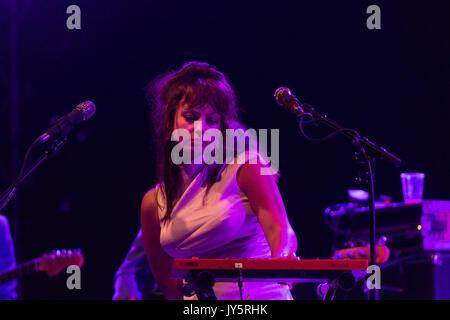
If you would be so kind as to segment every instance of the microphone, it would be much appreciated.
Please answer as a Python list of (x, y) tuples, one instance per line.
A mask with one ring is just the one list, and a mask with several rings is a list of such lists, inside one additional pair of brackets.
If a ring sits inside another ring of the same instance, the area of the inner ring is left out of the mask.
[(76, 106), (74, 110), (67, 115), (61, 119), (49, 129), (35, 140), (32, 145), (34, 147), (41, 145), (49, 141), (55, 140), (66, 136), (77, 124), (81, 122), (89, 119), (93, 116), (96, 111), (96, 108), (94, 103), (90, 101), (85, 101)]
[(303, 108), (302, 109), (303, 104), (299, 102), (299, 100), (293, 95), (292, 94), (289, 88), (284, 87), (280, 87), (275, 91), (274, 95), (275, 101), (276, 101), (278, 105), (287, 107), (289, 110), (296, 114), (301, 116), (305, 115)]

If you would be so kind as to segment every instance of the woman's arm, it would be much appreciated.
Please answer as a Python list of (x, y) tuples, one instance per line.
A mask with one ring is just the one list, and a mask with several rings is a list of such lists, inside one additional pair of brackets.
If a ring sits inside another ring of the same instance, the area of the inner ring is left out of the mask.
[(269, 175), (261, 175), (262, 164), (258, 162), (257, 164), (245, 163), (239, 170), (237, 174), (237, 181), (240, 188), (247, 196), (251, 206), (258, 218), (271, 249), (272, 257), (296, 257), (297, 245), (297, 238), (289, 222), (281, 196), (273, 176)]
[(143, 198), (141, 208), (141, 222), (142, 234), (144, 246), (151, 270), (158, 286), (167, 299), (173, 300), (178, 299), (183, 299), (182, 289), (183, 285), (181, 280), (169, 279), (173, 270), (173, 258), (168, 255), (162, 248), (160, 244), (160, 224), (157, 207), (156, 196), (156, 190), (152, 188)]

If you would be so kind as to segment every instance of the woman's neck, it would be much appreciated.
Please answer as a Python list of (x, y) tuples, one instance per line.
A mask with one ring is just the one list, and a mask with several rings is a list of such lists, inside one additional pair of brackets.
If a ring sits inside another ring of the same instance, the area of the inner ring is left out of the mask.
[(186, 164), (181, 167), (181, 171), (183, 179), (184, 180), (192, 180), (202, 169), (205, 165), (206, 164)]

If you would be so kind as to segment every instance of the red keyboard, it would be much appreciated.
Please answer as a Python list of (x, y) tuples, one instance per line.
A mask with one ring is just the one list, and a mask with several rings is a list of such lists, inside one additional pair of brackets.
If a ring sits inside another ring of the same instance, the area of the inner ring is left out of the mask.
[(362, 270), (367, 270), (368, 266), (368, 259), (343, 260), (323, 259), (289, 260), (285, 259), (195, 259), (175, 259), (174, 264), (175, 271), (174, 276), (177, 278), (182, 278), (186, 276), (189, 271), (193, 272), (198, 271), (208, 271), (214, 274), (216, 281), (235, 281), (239, 274), (248, 281), (275, 281), (314, 282), (319, 282), (333, 277), (345, 271)]
[(267, 270), (281, 270), (285, 269), (292, 270), (366, 270), (368, 267), (368, 260), (366, 259), (343, 260), (327, 259), (311, 259), (299, 260), (277, 259), (195, 259), (175, 259), (175, 269), (198, 269), (202, 269), (206, 270), (215, 269), (226, 270), (247, 269), (256, 270), (254, 269)]

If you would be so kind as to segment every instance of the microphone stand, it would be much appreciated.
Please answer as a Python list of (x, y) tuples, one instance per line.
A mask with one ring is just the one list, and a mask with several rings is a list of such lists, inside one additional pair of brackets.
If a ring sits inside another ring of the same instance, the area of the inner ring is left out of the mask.
[[(354, 146), (359, 148), (367, 165), (366, 178), (368, 184), (369, 204), (370, 255), (370, 265), (376, 265), (376, 228), (375, 224), (374, 185), (374, 176), (373, 165), (375, 158), (382, 158), (390, 162), (397, 167), (401, 165), (401, 160), (397, 157), (390, 153), (385, 149), (377, 145), (366, 138), (361, 136), (355, 130), (343, 127), (327, 117), (326, 115), (316, 111), (312, 106), (294, 99), (299, 106), (287, 108), (299, 116), (300, 130), (304, 137), (311, 142), (322, 142), (335, 135), (342, 134), (351, 139)], [(323, 139), (311, 139), (303, 132), (302, 123), (304, 116), (311, 116), (313, 123), (323, 123), (336, 131)], [(369, 300), (377, 300), (377, 289), (369, 290)]]
[[(368, 189), (369, 199), (368, 203), (369, 207), (369, 232), (370, 254), (370, 265), (376, 265), (376, 237), (375, 214), (375, 210), (374, 201), (375, 193), (374, 188), (375, 174), (373, 168), (376, 159), (367, 153), (362, 145), (357, 144), (361, 151), (364, 156), (367, 167), (367, 171), (364, 171), (365, 181), (368, 185)], [(378, 300), (378, 292), (376, 287), (369, 291), (369, 300)], [(355, 160), (360, 160), (357, 155)]]
[[(22, 170), (19, 174), (18, 178), (0, 197), (0, 212), (4, 208), (14, 195), (18, 188), (25, 179), (49, 158), (58, 152), (67, 141), (66, 137), (56, 140), (46, 148), (43, 155), (32, 164), (30, 168), (28, 168), (22, 175)], [(33, 146), (31, 146), (24, 161), (25, 166), (28, 154), (32, 150)]]

